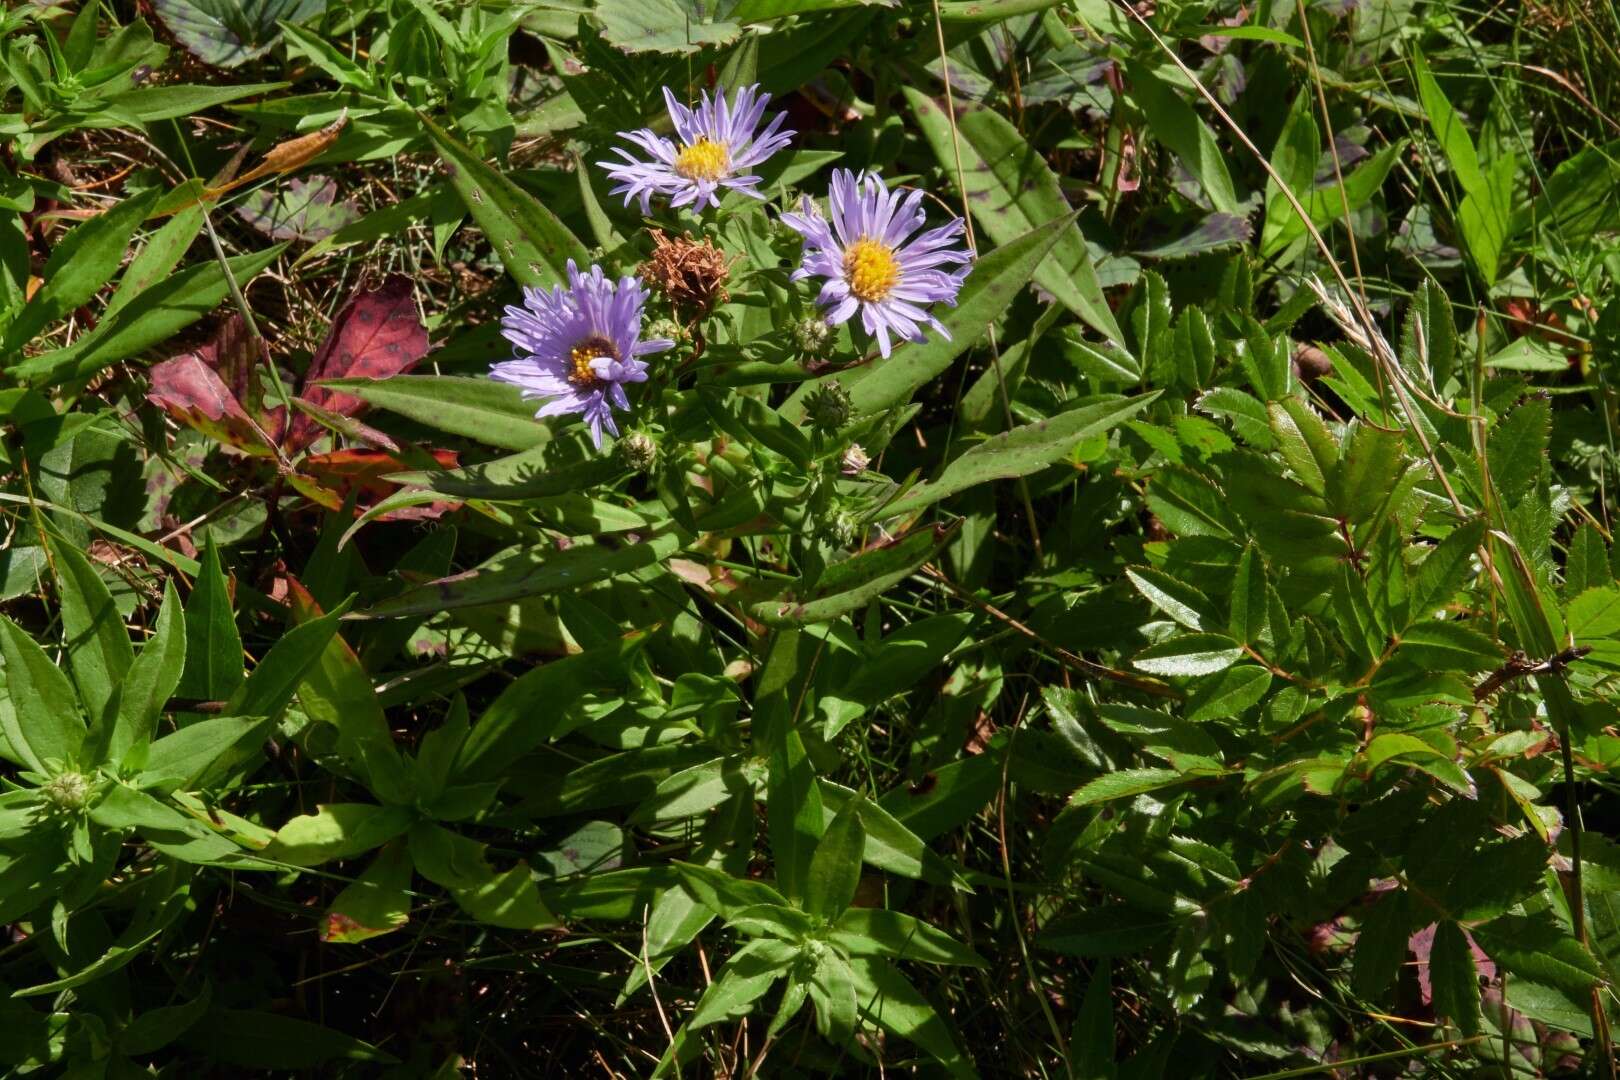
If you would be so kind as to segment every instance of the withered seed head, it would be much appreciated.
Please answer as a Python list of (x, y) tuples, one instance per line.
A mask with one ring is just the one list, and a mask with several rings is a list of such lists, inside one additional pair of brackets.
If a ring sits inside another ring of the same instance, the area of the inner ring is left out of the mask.
[(641, 275), (651, 286), (666, 297), (677, 310), (685, 310), (700, 318), (712, 310), (715, 304), (730, 299), (725, 287), (730, 274), (726, 255), (710, 241), (697, 242), (685, 234), (671, 238), (660, 229), (651, 229), (655, 249), (641, 268)]

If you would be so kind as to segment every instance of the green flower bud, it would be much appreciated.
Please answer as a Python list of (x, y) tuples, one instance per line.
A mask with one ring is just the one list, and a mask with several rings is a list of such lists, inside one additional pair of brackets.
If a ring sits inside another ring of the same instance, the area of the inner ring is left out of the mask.
[(824, 384), (806, 398), (805, 404), (807, 417), (813, 426), (824, 431), (835, 431), (843, 427), (850, 419), (853, 412), (853, 402), (848, 392), (839, 382), (833, 381)]
[(73, 812), (82, 811), (88, 804), (92, 789), (90, 780), (82, 774), (70, 771), (62, 773), (54, 777), (41, 788), (41, 792), (52, 808), (62, 812)]
[(616, 443), (616, 451), (620, 462), (627, 467), (640, 472), (650, 472), (657, 460), (658, 447), (652, 438), (644, 432), (636, 431), (629, 433)]
[(793, 326), (793, 337), (798, 348), (802, 353), (812, 355), (817, 354), (827, 346), (833, 335), (833, 329), (824, 319), (815, 317), (802, 320)]
[(685, 337), (684, 328), (675, 319), (665, 318), (659, 318), (648, 324), (645, 333), (645, 339), (667, 339), (678, 343)]

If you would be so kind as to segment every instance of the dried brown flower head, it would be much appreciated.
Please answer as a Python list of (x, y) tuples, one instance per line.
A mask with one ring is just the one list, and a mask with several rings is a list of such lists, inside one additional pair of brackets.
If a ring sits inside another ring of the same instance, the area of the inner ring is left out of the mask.
[(660, 229), (651, 229), (654, 246), (651, 256), (640, 268), (641, 275), (679, 311), (692, 317), (700, 317), (712, 310), (716, 303), (730, 299), (725, 287), (730, 274), (726, 255), (710, 241), (696, 242), (688, 235), (669, 237)]

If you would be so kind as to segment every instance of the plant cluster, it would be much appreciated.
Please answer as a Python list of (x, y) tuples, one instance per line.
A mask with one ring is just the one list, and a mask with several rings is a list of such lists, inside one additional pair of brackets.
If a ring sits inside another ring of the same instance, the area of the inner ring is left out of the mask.
[(1620, 552), (1612, 538), (1619, 213), (1612, 11), (1552, 2), (1480, 13), (1440, 0), (1245, 6), (1232, 1), (484, 0), (86, 0), (16, 6), (0, 17), (0, 1043), (5, 1076), (537, 1076), (597, 1069), (614, 1076), (1614, 1076), (1620, 919), (1615, 770), (1620, 767)]

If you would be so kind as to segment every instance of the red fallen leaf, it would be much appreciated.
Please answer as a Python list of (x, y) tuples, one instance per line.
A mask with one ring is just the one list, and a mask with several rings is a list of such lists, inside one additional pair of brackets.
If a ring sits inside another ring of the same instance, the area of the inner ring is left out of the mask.
[[(401, 485), (383, 479), (386, 475), (407, 470), (412, 467), (400, 458), (383, 451), (364, 449), (348, 449), (308, 456), (288, 478), (294, 487), (313, 501), (330, 509), (341, 509), (351, 490), (359, 489), (354, 511), (357, 516), (401, 489)], [(397, 508), (382, 515), (375, 520), (388, 521), (432, 519), (458, 507), (461, 502), (452, 500), (436, 500), (422, 505)], [(456, 468), (459, 460), (455, 451), (434, 449), (433, 455), (441, 468)]]
[[(323, 380), (350, 377), (381, 379), (409, 370), (428, 352), (428, 335), (418, 316), (411, 279), (402, 275), (389, 275), (376, 290), (359, 289), (335, 318), (330, 334), (314, 356), (300, 395), (310, 403), (339, 415), (354, 416), (366, 407), (362, 399), (317, 385)], [(308, 447), (323, 430), (312, 418), (302, 415), (293, 417), (284, 445), (289, 454)]]
[(148, 400), (166, 410), (170, 415), (215, 439), (256, 455), (272, 456), (274, 451), (266, 440), (266, 434), (247, 413), (236, 396), (216, 372), (212, 363), (213, 346), (205, 346), (195, 352), (185, 353), (155, 365), (151, 370)]

